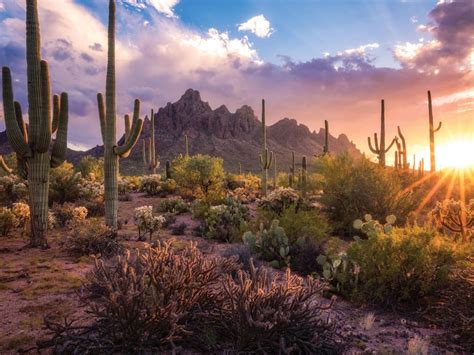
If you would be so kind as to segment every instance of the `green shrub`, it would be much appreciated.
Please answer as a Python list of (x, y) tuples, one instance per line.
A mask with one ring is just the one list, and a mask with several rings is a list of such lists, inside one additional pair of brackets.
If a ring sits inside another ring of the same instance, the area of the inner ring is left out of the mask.
[(11, 209), (3, 207), (0, 207), (0, 233), (2, 237), (7, 237), (12, 229), (16, 227), (18, 224), (18, 222), (14, 214)]
[(180, 214), (186, 213), (190, 211), (190, 206), (187, 202), (180, 198), (175, 198), (171, 199), (161, 200), (156, 210), (163, 213), (167, 212), (179, 215)]
[(376, 219), (382, 219), (391, 214), (398, 216), (400, 224), (405, 223), (407, 216), (417, 205), (417, 201), (413, 193), (403, 191), (399, 177), (388, 169), (384, 169), (378, 165), (371, 162), (365, 158), (354, 158), (346, 154), (335, 156), (328, 156), (320, 159), (321, 170), (324, 177), (323, 188), (323, 193), (320, 200), (332, 222), (333, 228), (336, 233), (350, 234), (354, 232), (352, 226), (355, 219), (366, 214), (371, 214)]
[(81, 173), (82, 178), (93, 181), (97, 181), (102, 182), (104, 177), (104, 163), (103, 158), (96, 158), (91, 156), (87, 156), (82, 158), (76, 167), (76, 171)]
[(225, 176), (222, 159), (199, 154), (194, 156), (180, 156), (172, 162), (172, 176), (175, 178), (178, 188), (180, 194), (185, 197), (202, 198), (210, 200), (218, 200), (223, 197), (224, 189)]
[(222, 205), (214, 206), (210, 207), (207, 213), (204, 221), (203, 230), (204, 235), (206, 238), (213, 239), (225, 242), (232, 242), (240, 239), (247, 226), (247, 222), (249, 218), (249, 211), (247, 207), (243, 205), (238, 201), (227, 197)]
[(211, 205), (209, 202), (201, 200), (197, 200), (193, 202), (192, 207), (192, 215), (193, 219), (195, 219), (203, 221), (205, 220), (208, 214), (211, 207)]
[(243, 236), (243, 240), (245, 244), (249, 246), (252, 252), (259, 254), (262, 259), (270, 262), (273, 267), (279, 268), (288, 265), (290, 261), (290, 249), (288, 237), (287, 237), (283, 228), (279, 226), (279, 220), (274, 220), (271, 224), (268, 230), (263, 228), (263, 225), (260, 226), (260, 230), (254, 234), (248, 230)]
[(77, 200), (81, 197), (81, 174), (75, 172), (72, 164), (68, 162), (65, 162), (55, 169), (51, 169), (50, 176), (50, 180), (49, 201), (51, 205), (56, 202), (57, 203), (62, 204), (66, 202), (73, 202)]
[(451, 272), (462, 256), (458, 245), (428, 227), (409, 226), (404, 228), (393, 228), (389, 233), (379, 229), (376, 233), (369, 235), (367, 240), (359, 239), (349, 245), (347, 252), (348, 261), (355, 265), (360, 270), (358, 284), (352, 291), (352, 296), (358, 300), (368, 301), (384, 305), (390, 305), (394, 306), (401, 303), (414, 303), (421, 302), (424, 296), (431, 294), (438, 289), (446, 286)]
[(236, 199), (244, 203), (249, 203), (255, 201), (259, 195), (261, 190), (260, 185), (260, 179), (259, 177), (249, 173), (240, 175), (228, 174), (226, 180), (227, 189), (229, 189), (228, 196)]
[(0, 177), (0, 205), (10, 205), (11, 203), (28, 200), (28, 188), (25, 181), (18, 176), (9, 174), (9, 175)]

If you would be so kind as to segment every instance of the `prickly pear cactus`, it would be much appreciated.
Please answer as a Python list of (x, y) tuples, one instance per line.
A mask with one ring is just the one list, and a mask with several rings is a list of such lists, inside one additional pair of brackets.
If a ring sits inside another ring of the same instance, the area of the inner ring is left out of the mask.
[(361, 230), (365, 234), (370, 237), (375, 237), (380, 234), (385, 233), (387, 234), (391, 232), (396, 221), (396, 216), (390, 215), (386, 217), (386, 223), (382, 224), (378, 221), (373, 219), (369, 213), (364, 216), (364, 220), (358, 219), (354, 221), (353, 225), (354, 229)]

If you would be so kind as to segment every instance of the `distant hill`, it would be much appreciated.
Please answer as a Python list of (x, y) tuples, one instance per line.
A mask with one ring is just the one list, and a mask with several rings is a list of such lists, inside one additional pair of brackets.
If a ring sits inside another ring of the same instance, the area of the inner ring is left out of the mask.
[[(163, 168), (165, 160), (171, 160), (178, 155), (184, 153), (184, 134), (188, 135), (191, 154), (201, 153), (222, 157), (227, 170), (237, 171), (239, 162), (241, 162), (243, 171), (259, 171), (259, 156), (261, 149), (261, 123), (251, 107), (244, 105), (233, 113), (223, 105), (213, 110), (208, 103), (202, 100), (199, 92), (189, 88), (176, 103), (169, 103), (154, 115), (156, 147)], [(310, 157), (322, 153), (324, 142), (324, 129), (311, 132), (307, 126), (300, 124), (294, 119), (284, 118), (267, 128), (268, 142), (269, 149), (273, 151), (277, 158), (277, 166), (279, 170), (287, 170), (291, 160), (291, 152), (295, 151), (298, 163), (303, 155)], [(121, 160), (121, 169), (123, 173), (141, 174), (143, 170), (142, 165), (142, 140), (150, 137), (150, 118), (146, 116), (143, 130), (139, 141), (133, 150), (129, 158)], [(361, 153), (345, 134), (341, 134), (337, 138), (330, 135), (329, 139), (330, 151), (335, 154), (347, 151), (350, 155), (360, 156)], [(102, 156), (103, 152), (103, 146), (97, 146), (83, 153), (68, 149), (68, 159), (74, 163), (85, 155)], [(10, 151), (5, 133), (0, 133), (0, 153), (6, 153)]]

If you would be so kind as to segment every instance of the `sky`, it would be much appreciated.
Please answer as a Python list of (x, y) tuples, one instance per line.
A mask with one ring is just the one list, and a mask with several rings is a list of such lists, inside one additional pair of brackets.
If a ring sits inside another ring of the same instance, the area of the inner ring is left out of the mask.
[[(261, 97), (267, 101), (267, 122), (271, 124), (285, 117), (294, 118), (317, 132), (327, 118), (332, 135), (344, 133), (363, 151), (372, 156), (367, 147), (367, 137), (380, 130), (380, 100), (384, 98), (386, 109), (387, 140), (395, 136), (398, 124), (406, 136), (409, 153), (427, 157), (428, 139), (427, 90), (431, 90), (434, 100), (435, 121), (443, 120), (443, 127), (436, 137), (440, 145), (455, 140), (474, 140), (474, 0), (443, 1), (405, 0), (332, 0), (118, 0), (117, 82), (118, 112), (122, 115), (131, 111), (134, 98), (142, 99), (143, 114), (176, 100), (189, 88), (200, 90), (202, 98), (215, 108), (224, 104), (232, 111), (245, 104), (250, 104), (258, 115)], [(101, 143), (95, 95), (105, 89), (107, 0), (38, 0), (42, 40), (42, 57), (50, 62), (53, 92), (68, 91), (70, 98), (70, 147), (85, 149)], [(26, 109), (25, 16), (25, 0), (0, 0), (0, 65), (11, 67), (15, 82), (15, 96)], [(0, 109), (0, 129), (4, 130), (3, 113)]]

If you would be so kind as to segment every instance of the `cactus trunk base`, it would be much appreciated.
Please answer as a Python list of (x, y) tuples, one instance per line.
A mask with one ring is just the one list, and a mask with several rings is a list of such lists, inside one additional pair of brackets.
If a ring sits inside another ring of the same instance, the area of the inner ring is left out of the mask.
[(47, 241), (48, 219), (48, 205), (49, 181), (50, 157), (48, 153), (36, 153), (32, 158), (28, 159), (29, 167), (28, 181), (29, 187), (29, 193), (31, 216), (30, 223), (31, 227), (30, 242), (28, 246), (44, 248), (48, 247)]
[(110, 227), (114, 230), (118, 229), (117, 228), (118, 202), (118, 191), (116, 187), (118, 183), (119, 161), (118, 156), (114, 154), (113, 149), (105, 152), (104, 165), (104, 177), (105, 199), (105, 215), (106, 225)]

